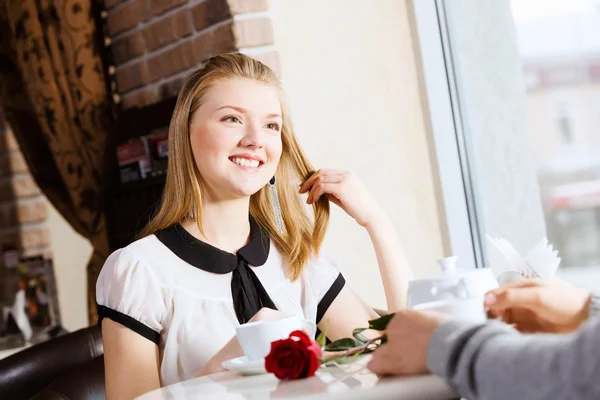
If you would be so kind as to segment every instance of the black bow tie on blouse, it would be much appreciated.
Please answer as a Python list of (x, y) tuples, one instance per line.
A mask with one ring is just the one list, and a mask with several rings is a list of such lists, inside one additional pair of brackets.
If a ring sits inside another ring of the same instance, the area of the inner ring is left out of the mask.
[(260, 228), (254, 219), (250, 216), (250, 225), (251, 229), (249, 241), (245, 246), (238, 250), (237, 255), (226, 252), (197, 239), (185, 230), (181, 225), (177, 224), (170, 228), (160, 231), (155, 234), (159, 240), (180, 258), (189, 264), (205, 271), (220, 274), (226, 274), (232, 272), (231, 288), (234, 308), (239, 322), (243, 324), (247, 322), (263, 307), (277, 309), (250, 265), (257, 267), (265, 263), (269, 254), (270, 242), (269, 238)]

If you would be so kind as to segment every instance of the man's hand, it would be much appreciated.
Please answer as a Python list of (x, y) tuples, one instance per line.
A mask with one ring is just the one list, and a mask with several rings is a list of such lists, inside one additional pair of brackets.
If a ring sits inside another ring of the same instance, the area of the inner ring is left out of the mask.
[(388, 339), (387, 343), (375, 351), (373, 357), (367, 366), (371, 371), (379, 375), (412, 375), (428, 373), (427, 354), (430, 339), (436, 329), (450, 317), (441, 314), (409, 310), (403, 310), (396, 313), (393, 319), (389, 322), (386, 334)]
[(488, 293), (485, 298), (485, 305), (488, 310), (488, 317), (500, 317), (504, 322), (515, 325), (516, 329), (525, 333), (539, 332), (556, 333), (567, 333), (575, 330), (588, 319), (591, 296), (589, 291), (564, 283), (550, 282), (538, 280), (524, 280), (505, 285)]

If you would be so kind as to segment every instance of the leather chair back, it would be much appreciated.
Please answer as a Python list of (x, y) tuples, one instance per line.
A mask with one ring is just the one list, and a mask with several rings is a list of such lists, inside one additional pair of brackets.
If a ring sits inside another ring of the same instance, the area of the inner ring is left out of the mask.
[[(101, 388), (102, 399), (104, 394), (103, 346), (100, 327), (93, 326), (35, 345), (0, 361), (0, 391), (2, 399), (27, 399), (34, 396), (55, 381), (55, 389), (65, 388), (70, 380), (74, 388), (83, 388), (87, 385), (91, 388)], [(83, 399), (96, 397), (73, 397)], [(79, 375), (79, 379), (69, 377)], [(65, 376), (63, 380), (57, 379)], [(89, 375), (84, 375), (86, 370)]]
[(32, 398), (32, 400), (105, 400), (105, 387), (104, 360), (103, 355), (87, 363), (81, 368), (77, 368), (64, 374)]

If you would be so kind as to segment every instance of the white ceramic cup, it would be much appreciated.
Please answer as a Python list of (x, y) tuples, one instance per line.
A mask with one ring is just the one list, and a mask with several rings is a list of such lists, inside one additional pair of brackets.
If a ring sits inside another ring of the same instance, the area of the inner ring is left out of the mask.
[(288, 338), (290, 333), (297, 330), (303, 330), (313, 339), (316, 332), (316, 325), (313, 321), (304, 320), (296, 316), (285, 317), (287, 318), (262, 321), (251, 322), (236, 327), (236, 334), (241, 347), (248, 359), (252, 361), (263, 359), (269, 354), (271, 347), (271, 343), (278, 340)]
[(419, 304), (413, 307), (415, 310), (430, 311), (434, 311), (446, 314), (452, 316), (453, 318), (475, 322), (485, 322), (487, 318), (483, 302), (483, 298), (470, 298), (472, 299), (454, 300), (443, 300)]

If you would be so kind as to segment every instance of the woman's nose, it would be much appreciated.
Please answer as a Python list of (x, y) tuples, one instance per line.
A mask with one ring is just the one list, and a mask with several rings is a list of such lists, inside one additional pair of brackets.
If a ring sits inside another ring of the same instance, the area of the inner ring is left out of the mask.
[(254, 147), (259, 148), (263, 146), (263, 133), (261, 128), (256, 123), (252, 123), (246, 125), (245, 133), (241, 141), (241, 145), (245, 147)]

